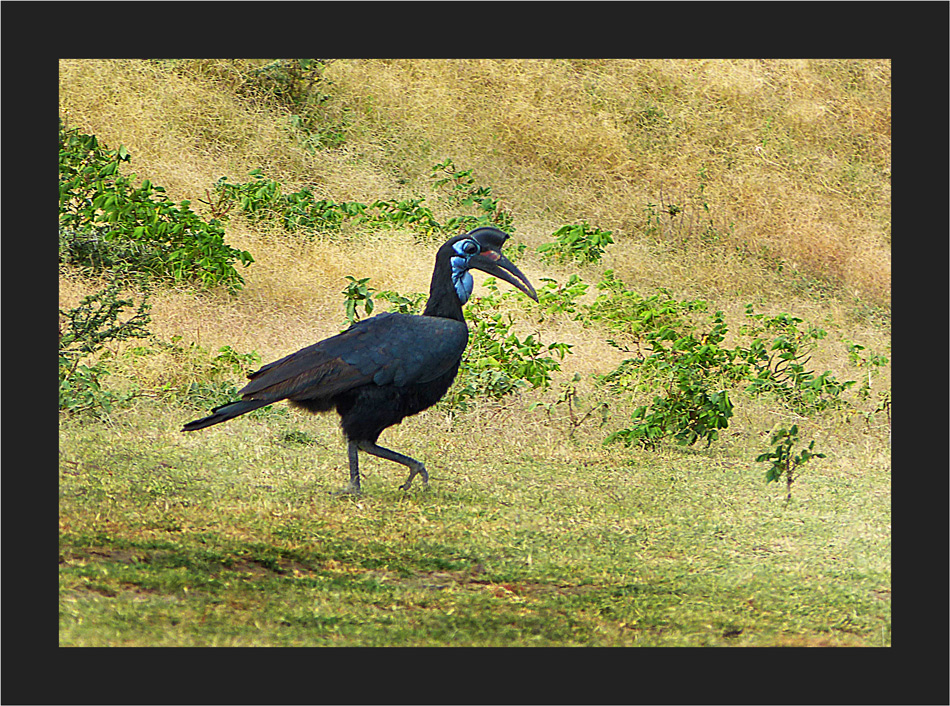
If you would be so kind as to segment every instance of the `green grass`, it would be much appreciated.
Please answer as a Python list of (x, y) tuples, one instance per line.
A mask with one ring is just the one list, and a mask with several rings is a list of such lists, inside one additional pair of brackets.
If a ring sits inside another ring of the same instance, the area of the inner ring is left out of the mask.
[[(386, 433), (382, 441), (426, 459), (433, 479), (430, 491), (399, 492), (405, 469), (390, 463), (368, 459), (362, 498), (330, 496), (345, 483), (345, 449), (331, 416), (310, 420), (295, 412), (241, 420), (197, 434), (182, 435), (177, 429), (195, 411), (143, 401), (114, 414), (109, 424), (60, 418), (60, 644), (74, 646), (157, 645), (657, 645), (890, 645), (890, 464), (871, 464), (857, 472), (818, 460), (804, 470), (790, 505), (784, 503), (784, 486), (768, 486), (747, 452), (666, 448), (657, 453), (579, 448), (573, 459), (514, 449), (501, 438), (443, 431), (430, 411)], [(289, 429), (305, 431), (310, 444), (284, 441)]]

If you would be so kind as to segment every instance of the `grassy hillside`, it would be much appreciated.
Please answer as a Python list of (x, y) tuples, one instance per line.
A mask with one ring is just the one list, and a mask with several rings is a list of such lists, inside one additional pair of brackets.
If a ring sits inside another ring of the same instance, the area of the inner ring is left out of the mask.
[[(381, 442), (425, 460), (434, 478), (429, 494), (396, 492), (403, 469), (370, 460), (362, 500), (334, 500), (325, 493), (345, 481), (345, 450), (334, 419), (279, 410), (185, 437), (177, 431), (210, 403), (178, 392), (211, 378), (211, 356), (224, 345), (267, 362), (341, 330), (345, 276), (368, 277), (377, 291), (426, 292), (436, 243), (407, 228), (348, 227), (340, 234), (291, 235), (278, 225), (252, 221), (234, 210), (226, 222), (227, 243), (254, 254), (239, 295), (178, 285), (153, 287), (151, 331), (161, 345), (130, 341), (107, 346), (108, 386), (139, 395), (100, 419), (61, 414), (61, 642), (69, 644), (890, 644), (890, 458), (887, 423), (868, 398), (841, 409), (802, 415), (770, 398), (737, 396), (731, 425), (709, 448), (663, 444), (654, 451), (602, 443), (655, 393), (616, 396), (594, 381), (630, 356), (609, 344), (605, 327), (564, 313), (544, 314), (506, 299), (515, 333), (573, 345), (549, 389), (478, 402), (465, 413), (436, 407), (385, 432)], [(644, 298), (665, 287), (675, 299), (704, 299), (737, 338), (747, 304), (770, 315), (786, 312), (828, 332), (808, 364), (841, 380), (872, 381), (872, 393), (890, 389), (890, 364), (874, 375), (848, 358), (846, 340), (890, 357), (890, 66), (888, 61), (650, 61), (340, 60), (329, 62), (309, 91), (295, 93), (269, 79), (270, 60), (63, 60), (60, 66), (60, 116), (67, 125), (132, 153), (123, 171), (151, 181), (210, 219), (209, 195), (220, 176), (239, 184), (255, 168), (290, 192), (307, 187), (319, 198), (360, 203), (425, 196), (440, 222), (457, 214), (450, 202), (433, 196), (431, 168), (448, 159), (489, 187), (513, 220), (519, 266), (534, 283), (579, 275), (590, 287), (579, 303), (590, 306), (606, 269)], [(753, 459), (767, 449), (771, 430), (794, 423), (828, 455), (805, 466), (790, 504)], [(614, 235), (601, 261), (587, 264), (543, 260), (536, 251), (562, 225), (585, 221)], [(69, 309), (104, 282), (63, 266), (59, 307)], [(556, 401), (577, 374), (575, 409)], [(604, 426), (598, 413), (576, 420), (605, 403), (610, 411)], [(215, 373), (240, 386), (239, 370)]]

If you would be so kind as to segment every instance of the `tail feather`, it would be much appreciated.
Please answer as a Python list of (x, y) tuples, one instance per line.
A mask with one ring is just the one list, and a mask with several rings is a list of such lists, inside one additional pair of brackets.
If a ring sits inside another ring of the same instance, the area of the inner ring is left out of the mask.
[(184, 425), (182, 432), (194, 431), (218, 424), (251, 411), (258, 408), (271, 404), (272, 402), (256, 400), (242, 400), (223, 405), (216, 408), (212, 409), (212, 414), (206, 417), (192, 421)]

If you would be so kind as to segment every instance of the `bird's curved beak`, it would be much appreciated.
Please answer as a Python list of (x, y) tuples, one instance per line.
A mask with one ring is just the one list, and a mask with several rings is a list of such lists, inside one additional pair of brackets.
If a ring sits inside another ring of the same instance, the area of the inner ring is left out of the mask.
[(503, 280), (514, 286), (537, 302), (538, 298), (534, 288), (523, 273), (500, 252), (494, 249), (483, 247), (482, 251), (469, 259), (469, 267), (474, 268)]

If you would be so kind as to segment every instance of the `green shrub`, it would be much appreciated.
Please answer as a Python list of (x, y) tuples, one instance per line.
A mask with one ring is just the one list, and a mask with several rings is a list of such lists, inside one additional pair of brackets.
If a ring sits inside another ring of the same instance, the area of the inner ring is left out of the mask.
[(103, 388), (102, 379), (109, 374), (105, 364), (102, 360), (90, 365), (82, 361), (102, 350), (107, 343), (149, 336), (150, 310), (146, 294), (130, 317), (120, 322), (120, 315), (134, 304), (132, 300), (119, 298), (119, 283), (113, 283), (102, 290), (84, 298), (77, 307), (69, 310), (60, 309), (61, 322), (59, 334), (59, 407), (60, 411), (77, 412), (108, 413), (120, 396)]
[[(807, 367), (819, 342), (828, 335), (822, 328), (809, 325), (805, 330), (798, 327), (804, 320), (782, 313), (772, 317), (761, 314), (755, 314), (752, 305), (747, 305), (746, 315), (750, 322), (742, 331), (752, 339), (748, 346), (740, 349), (739, 354), (751, 366), (750, 381), (747, 391), (752, 395), (772, 394), (797, 413), (810, 414), (846, 404), (841, 394), (854, 385), (855, 381), (838, 381), (830, 371), (819, 374)], [(770, 343), (762, 339), (762, 335), (772, 339)]]
[(305, 187), (297, 192), (283, 194), (279, 183), (264, 176), (260, 169), (253, 169), (249, 174), (253, 181), (237, 184), (228, 182), (227, 177), (222, 177), (215, 183), (215, 188), (222, 198), (233, 204), (237, 204), (245, 216), (253, 222), (269, 221), (280, 223), (288, 232), (310, 234), (318, 232), (335, 233), (340, 231), (343, 224), (348, 221), (378, 228), (391, 227), (408, 228), (426, 237), (443, 232), (443, 228), (435, 219), (424, 198), (378, 200), (369, 205), (358, 202), (335, 202), (329, 199), (317, 199), (311, 189)]
[(390, 304), (389, 311), (394, 311), (400, 313), (418, 315), (422, 313), (427, 300), (427, 294), (416, 292), (405, 295), (389, 290), (377, 292), (376, 299)]
[(317, 150), (337, 147), (345, 143), (348, 117), (346, 108), (332, 109), (332, 95), (326, 92), (333, 83), (324, 74), (326, 67), (332, 60), (304, 58), (300, 59), (280, 59), (243, 73), (239, 93), (272, 99), (291, 112), (287, 121), (299, 144), (311, 153)]
[(289, 232), (305, 231), (326, 232), (338, 232), (345, 221), (352, 218), (364, 219), (367, 209), (366, 205), (356, 202), (337, 202), (327, 199), (317, 199), (311, 189), (305, 187), (299, 191), (283, 195), (280, 183), (266, 177), (260, 169), (252, 169), (249, 174), (251, 181), (237, 184), (228, 182), (227, 177), (221, 177), (215, 184), (215, 191), (223, 198), (238, 205), (243, 214), (252, 222), (270, 221), (279, 223)]
[(458, 233), (485, 225), (497, 227), (509, 233), (516, 231), (510, 212), (506, 211), (492, 193), (492, 188), (478, 186), (472, 174), (473, 169), (459, 170), (449, 158), (431, 168), (430, 176), (434, 181), (434, 189), (448, 190), (447, 200), (452, 207), (465, 207), (474, 210), (474, 214), (466, 214), (450, 218), (442, 228), (447, 233)]
[(596, 227), (592, 227), (586, 221), (580, 224), (574, 224), (562, 226), (552, 234), (555, 242), (539, 245), (537, 249), (544, 260), (555, 259), (563, 262), (576, 261), (587, 264), (598, 262), (605, 251), (606, 246), (613, 243), (610, 231), (603, 231)]
[[(721, 346), (727, 332), (722, 313), (717, 311), (712, 318), (712, 327), (699, 337), (692, 333), (682, 333), (667, 325), (649, 331), (644, 335), (651, 351), (645, 358), (625, 360), (621, 367), (626, 377), (636, 371), (638, 384), (647, 381), (650, 389), (660, 388), (665, 394), (655, 396), (651, 407), (639, 406), (633, 414), (633, 426), (610, 433), (605, 443), (622, 441), (628, 446), (635, 444), (653, 448), (661, 438), (671, 434), (679, 444), (690, 445), (703, 438), (708, 444), (718, 439), (719, 430), (727, 428), (733, 413), (733, 405), (724, 387), (741, 375), (741, 369), (735, 366), (735, 352)], [(613, 377), (604, 376), (603, 380), (616, 388), (622, 379), (618, 369)]]
[(348, 283), (342, 292), (344, 296), (345, 323), (343, 328), (348, 328), (361, 319), (357, 308), (362, 305), (364, 312), (364, 316), (371, 316), (375, 306), (372, 294), (375, 290), (367, 284), (370, 278), (357, 279), (347, 274)]
[(582, 310), (577, 300), (586, 293), (589, 285), (585, 284), (577, 274), (571, 274), (566, 283), (562, 285), (552, 278), (540, 278), (541, 285), (537, 291), (538, 298), (537, 307), (542, 313), (542, 321), (544, 313), (553, 314), (576, 314), (575, 318), (580, 318), (578, 312)]
[(867, 374), (858, 391), (859, 398), (866, 400), (870, 397), (873, 377), (877, 375), (882, 367), (888, 363), (888, 359), (882, 355), (873, 353), (864, 346), (845, 339), (844, 343), (847, 348), (850, 363), (857, 368), (865, 370)]
[(613, 332), (621, 335), (640, 349), (649, 336), (657, 334), (664, 326), (685, 333), (695, 329), (690, 316), (706, 311), (707, 303), (701, 300), (680, 301), (673, 298), (668, 290), (661, 288), (658, 293), (645, 297), (627, 288), (623, 282), (615, 276), (612, 270), (607, 270), (596, 287), (601, 292), (593, 303), (587, 308), (586, 319), (603, 325)]
[(535, 333), (520, 339), (513, 331), (513, 320), (511, 316), (500, 313), (498, 309), (502, 302), (517, 295), (513, 292), (500, 292), (493, 279), (485, 281), (490, 294), (472, 299), (465, 309), (470, 331), (469, 343), (465, 351), (456, 380), (443, 402), (447, 406), (464, 410), (478, 397), (500, 398), (527, 387), (544, 390), (550, 386), (552, 373), (561, 369), (559, 363), (570, 351), (572, 345), (558, 342), (545, 345)]
[[(515, 230), (511, 216), (492, 195), (491, 187), (476, 186), (471, 170), (456, 170), (450, 159), (432, 167), (433, 190), (448, 190), (447, 200), (450, 206), (475, 211), (450, 217), (444, 224), (437, 220), (424, 197), (378, 200), (368, 205), (355, 201), (335, 202), (329, 199), (317, 199), (308, 187), (287, 195), (283, 193), (279, 183), (264, 176), (260, 169), (251, 169), (251, 181), (235, 184), (222, 177), (214, 184), (219, 198), (215, 201), (215, 211), (225, 213), (235, 204), (250, 221), (272, 221), (280, 223), (288, 232), (339, 232), (343, 223), (349, 221), (375, 228), (407, 228), (425, 240), (439, 238), (484, 225), (495, 226), (510, 233)], [(510, 248), (509, 254), (515, 256), (525, 248)]]
[(470, 229), (482, 225), (493, 225), (509, 232), (514, 230), (510, 216), (491, 195), (490, 187), (476, 187), (470, 170), (453, 172), (451, 159), (432, 167), (433, 175), (444, 172), (449, 175), (434, 182), (435, 190), (452, 183), (448, 198), (451, 206), (474, 209), (475, 213), (450, 217), (444, 225), (438, 222), (424, 197), (378, 200), (368, 205), (360, 202), (337, 202), (327, 199), (317, 199), (310, 188), (284, 195), (279, 183), (264, 176), (260, 169), (250, 170), (251, 182), (231, 183), (223, 176), (214, 184), (219, 200), (218, 210), (226, 211), (233, 205), (238, 205), (243, 214), (252, 221), (277, 221), (289, 232), (339, 232), (343, 223), (349, 221), (375, 228), (407, 228), (426, 240)]
[[(755, 314), (751, 304), (746, 308), (747, 322), (740, 330), (743, 342), (731, 349), (722, 345), (728, 332), (721, 311), (709, 318), (699, 317), (707, 305), (700, 300), (678, 302), (665, 291), (646, 298), (628, 290), (608, 270), (598, 287), (602, 292), (583, 316), (625, 336), (635, 345), (638, 356), (624, 360), (615, 370), (594, 378), (613, 394), (656, 392), (651, 406), (639, 406), (632, 415), (632, 425), (609, 434), (606, 443), (617, 441), (651, 447), (668, 435), (683, 444), (692, 444), (703, 437), (710, 443), (718, 438), (718, 430), (726, 428), (734, 408), (728, 392), (742, 386), (749, 395), (771, 394), (797, 414), (808, 415), (852, 404), (844, 394), (856, 381), (838, 381), (829, 370), (819, 374), (808, 366), (813, 353), (827, 332), (788, 314), (770, 316)], [(865, 347), (847, 341), (853, 365), (869, 367), (868, 381), (858, 392), (859, 399), (868, 399), (873, 370), (887, 362), (885, 357), (862, 353)], [(876, 411), (889, 411), (889, 398), (866, 416), (868, 422)], [(630, 351), (624, 344), (607, 340), (621, 350)]]
[(131, 161), (127, 149), (107, 150), (92, 136), (64, 128), (61, 123), (59, 133), (59, 262), (81, 266), (93, 271), (110, 270), (119, 278), (142, 273), (153, 279), (195, 283), (205, 287), (224, 286), (231, 292), (239, 291), (245, 282), (232, 263), (239, 262), (246, 267), (254, 261), (250, 253), (232, 248), (224, 243), (224, 229), (216, 219), (206, 222), (190, 209), (188, 200), (175, 207), (165, 195), (163, 187), (154, 185), (147, 179), (134, 187), (135, 174), (125, 177), (119, 173), (119, 163)]
[(408, 228), (428, 238), (444, 234), (446, 229), (435, 219), (431, 210), (425, 204), (425, 198), (411, 198), (400, 200), (375, 201), (369, 208), (369, 213), (363, 221), (378, 227), (395, 227)]
[(329, 100), (331, 96), (319, 90), (322, 86), (328, 86), (331, 82), (322, 75), (328, 61), (320, 59), (279, 59), (246, 72), (243, 92), (252, 89), (270, 94), (288, 107), (298, 111), (320, 105)]
[(766, 473), (766, 482), (779, 481), (783, 476), (786, 478), (787, 490), (786, 502), (790, 501), (793, 482), (797, 469), (812, 458), (824, 458), (825, 454), (813, 452), (815, 441), (813, 440), (797, 454), (793, 454), (793, 449), (799, 442), (797, 425), (793, 425), (790, 429), (780, 428), (771, 435), (770, 444), (775, 445), (774, 449), (758, 456), (755, 462), (772, 462)]

